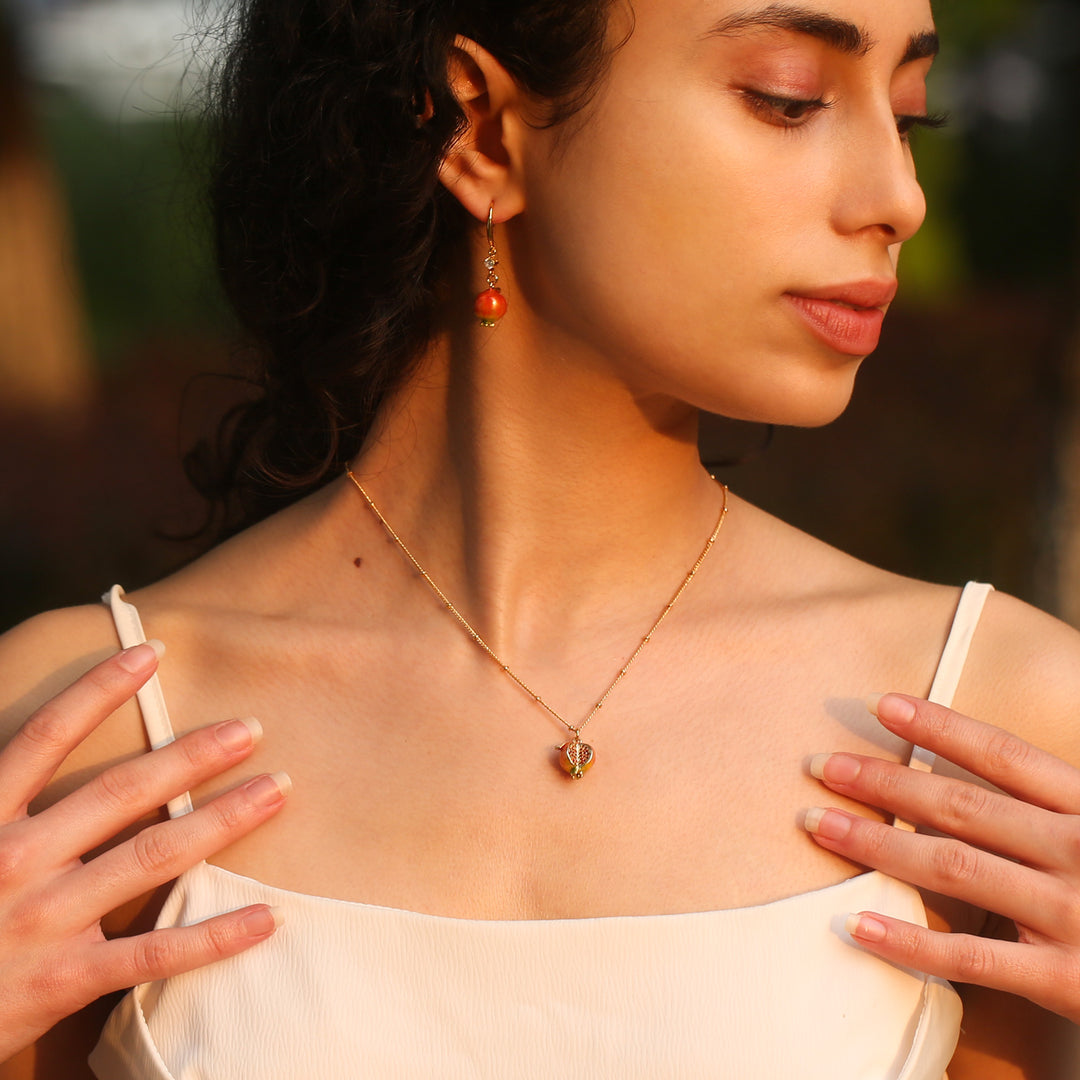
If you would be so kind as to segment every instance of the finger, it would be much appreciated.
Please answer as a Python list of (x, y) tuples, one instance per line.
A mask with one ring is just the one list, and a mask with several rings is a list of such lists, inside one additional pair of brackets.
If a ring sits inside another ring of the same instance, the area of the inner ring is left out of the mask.
[(819, 845), (855, 861), (922, 888), (968, 902), (981, 909), (997, 913), (1061, 939), (1073, 931), (1080, 934), (1080, 913), (1073, 890), (1046, 874), (970, 846), (958, 840), (912, 833), (836, 809), (806, 811), (805, 826)]
[(1080, 814), (1080, 772), (1067, 763), (1000, 728), (974, 720), (945, 707), (900, 694), (888, 694), (868, 704), (885, 727), (907, 741), (928, 749), (1026, 802), (1060, 813)]
[(106, 770), (78, 790), (20, 825), (26, 834), (28, 850), (46, 853), (51, 861), (67, 863), (109, 839), (147, 813), (164, 805), (168, 800), (232, 766), (247, 757), (262, 735), (262, 727), (253, 717), (226, 722), (195, 731), (162, 748)]
[(65, 759), (93, 730), (136, 692), (155, 671), (165, 646), (153, 640), (125, 650), (97, 665), (36, 711), (12, 738), (0, 754), (0, 821), (8, 821), (20, 815), (45, 786)]
[(257, 905), (215, 917), (192, 926), (160, 929), (135, 937), (113, 939), (95, 947), (78, 962), (85, 967), (68, 975), (78, 985), (91, 985), (95, 996), (132, 986), (177, 975), (234, 955), (270, 937), (280, 924), (280, 911), (265, 905)]
[(873, 953), (891, 962), (951, 981), (974, 984), (1025, 997), (1080, 1024), (1080, 1012), (1073, 1001), (1070, 1009), (1066, 994), (1080, 982), (1080, 962), (1053, 948), (966, 935), (937, 932), (872, 912), (863, 912), (849, 917), (846, 928), (856, 942)]
[(938, 776), (874, 758), (844, 753), (814, 757), (809, 771), (832, 790), (856, 800), (894, 813), (904, 820), (935, 829), (987, 849), (1036, 866), (1058, 868), (1068, 864), (1080, 842), (1080, 820), (1056, 814), (964, 781)]
[(244, 836), (282, 808), (292, 785), (286, 773), (260, 776), (221, 795), (199, 809), (177, 819), (147, 827), (137, 835), (67, 874), (51, 887), (50, 907), (54, 912), (68, 912), (66, 929), (75, 933), (104, 914), (174, 878), (193, 865)]

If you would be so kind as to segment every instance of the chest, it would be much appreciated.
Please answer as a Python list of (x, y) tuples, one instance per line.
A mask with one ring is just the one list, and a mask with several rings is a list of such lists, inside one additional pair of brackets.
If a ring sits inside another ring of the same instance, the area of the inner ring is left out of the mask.
[[(554, 751), (568, 731), (469, 643), (437, 650), (381, 637), (343, 647), (273, 649), (231, 657), (224, 649), (193, 678), (183, 656), (162, 676), (174, 714), (192, 726), (227, 715), (259, 715), (267, 737), (246, 769), (287, 770), (296, 785), (287, 812), (214, 860), (230, 870), (301, 892), (466, 918), (543, 918), (696, 911), (753, 905), (833, 884), (857, 870), (811, 843), (799, 826), (803, 809), (820, 803), (825, 793), (805, 772), (810, 754), (839, 748), (903, 758), (907, 748), (885, 736), (861, 704), (861, 696), (883, 685), (924, 691), (933, 669), (924, 656), (896, 661), (863, 646), (795, 648), (797, 638), (762, 634), (752, 643), (708, 634), (654, 643), (581, 733), (596, 751), (596, 764), (582, 781), (571, 781), (554, 765)], [(620, 661), (589, 653), (565, 672), (541, 669), (531, 681), (570, 723), (579, 723), (603, 689), (595, 673)]]

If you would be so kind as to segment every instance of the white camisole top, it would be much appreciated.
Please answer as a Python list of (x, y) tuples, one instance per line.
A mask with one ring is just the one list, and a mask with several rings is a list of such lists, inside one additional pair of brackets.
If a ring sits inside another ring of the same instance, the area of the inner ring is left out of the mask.
[[(942, 1080), (955, 1048), (962, 1018), (959, 997), (947, 982), (893, 966), (861, 950), (842, 930), (847, 913), (871, 909), (925, 926), (925, 909), (917, 889), (874, 870), (826, 888), (753, 907), (682, 914), (551, 920), (486, 921), (443, 917), (280, 890), (203, 862), (178, 877), (156, 925), (184, 925), (253, 903), (266, 903), (283, 909), (283, 924), (272, 938), (239, 955), (178, 977), (134, 987), (113, 1012), (89, 1061), (99, 1080), (355, 1080), (362, 1078), (436, 1078), (440, 1080), (729, 1078), (736, 1080)], [(929, 697), (941, 704), (951, 703), (989, 587), (972, 583), (965, 587)], [(137, 695), (151, 744), (156, 748), (174, 737), (156, 675)], [(107, 595), (124, 648), (146, 640), (137, 613), (117, 586)], [(911, 766), (929, 771), (934, 757), (916, 747)], [(192, 809), (186, 794), (168, 805), (172, 817)]]

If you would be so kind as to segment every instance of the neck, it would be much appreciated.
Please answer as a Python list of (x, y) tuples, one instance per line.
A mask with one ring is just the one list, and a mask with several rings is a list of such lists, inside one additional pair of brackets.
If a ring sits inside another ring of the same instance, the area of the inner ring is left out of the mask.
[[(697, 412), (669, 399), (638, 395), (594, 363), (568, 359), (568, 353), (501, 326), (496, 331), (469, 327), (441, 338), (407, 384), (381, 412), (380, 422), (353, 467), (358, 479), (414, 556), (490, 644), (516, 653), (536, 645), (533, 637), (568, 631), (597, 610), (640, 623), (693, 563), (716, 523), (721, 497), (697, 458)], [(353, 515), (364, 510), (358, 497)]]

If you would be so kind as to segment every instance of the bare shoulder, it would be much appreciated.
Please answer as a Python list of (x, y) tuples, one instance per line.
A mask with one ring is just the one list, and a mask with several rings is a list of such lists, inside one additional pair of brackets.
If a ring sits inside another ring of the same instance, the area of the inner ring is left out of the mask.
[(895, 639), (893, 646), (920, 641), (932, 651), (942, 645), (960, 596), (960, 587), (930, 583), (884, 570), (826, 543), (740, 499), (738, 503), (743, 550), (729, 564), (727, 578), (737, 577), (744, 566), (749, 593), (769, 604), (798, 604), (816, 617), (834, 610), (849, 622), (854, 637), (872, 631), (874, 638)]
[(116, 651), (119, 645), (112, 619), (104, 605), (87, 605), (46, 612), (29, 619), (0, 636), (0, 738), (6, 741), (35, 710), (95, 665)]
[(992, 593), (974, 637), (955, 705), (959, 711), (1010, 730), (1071, 762), (1080, 764), (1080, 633), (1054, 617), (1005, 593)]
[[(33, 617), (0, 636), (0, 748), (7, 743), (18, 729), (36, 710), (121, 647), (110, 611), (103, 604), (53, 610)], [(100, 723), (67, 758), (33, 805), (39, 810), (57, 801), (108, 766), (144, 753), (148, 748), (138, 705), (133, 697)]]

